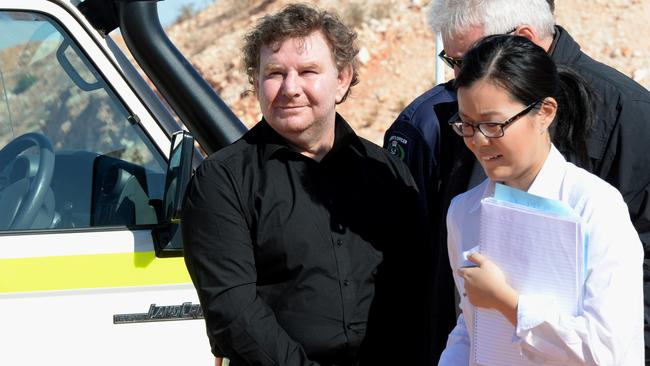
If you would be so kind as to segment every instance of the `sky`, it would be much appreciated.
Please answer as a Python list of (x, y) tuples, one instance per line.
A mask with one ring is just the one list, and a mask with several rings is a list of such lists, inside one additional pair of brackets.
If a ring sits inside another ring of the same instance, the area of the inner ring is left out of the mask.
[(180, 13), (181, 8), (186, 5), (191, 5), (195, 10), (200, 9), (215, 2), (215, 0), (163, 0), (158, 2), (158, 11), (162, 26), (166, 27), (172, 24), (177, 18)]

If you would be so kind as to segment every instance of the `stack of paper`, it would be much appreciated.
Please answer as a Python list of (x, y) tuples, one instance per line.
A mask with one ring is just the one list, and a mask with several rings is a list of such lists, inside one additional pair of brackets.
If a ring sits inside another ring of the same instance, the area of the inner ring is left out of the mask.
[[(520, 294), (549, 295), (556, 299), (562, 311), (577, 315), (581, 295), (580, 286), (582, 282), (584, 248), (579, 218), (569, 207), (560, 202), (539, 197), (501, 185), (497, 185), (494, 198), (485, 198), (481, 203), (480, 241), (479, 246), (481, 253), (496, 263), (504, 273), (509, 284)], [(513, 325), (497, 311), (477, 308), (475, 312), (474, 347), (475, 362), (487, 366), (535, 365), (521, 356), (518, 345), (513, 340), (515, 330)]]

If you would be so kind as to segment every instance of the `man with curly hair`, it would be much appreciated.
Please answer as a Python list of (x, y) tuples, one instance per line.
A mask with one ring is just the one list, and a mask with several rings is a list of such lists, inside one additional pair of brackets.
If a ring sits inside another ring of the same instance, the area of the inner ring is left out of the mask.
[(351, 87), (358, 83), (355, 39), (357, 35), (331, 13), (305, 5), (291, 5), (276, 14), (263, 17), (245, 38), (244, 61), (264, 118), (241, 139), (204, 160), (188, 188), (182, 216), (187, 266), (199, 295), (214, 356), (230, 358), (230, 365), (421, 365), (426, 336), (422, 320), (427, 309), (423, 297), (428, 277), (423, 203), (406, 166), (382, 148), (356, 135), (335, 107), (347, 98)]

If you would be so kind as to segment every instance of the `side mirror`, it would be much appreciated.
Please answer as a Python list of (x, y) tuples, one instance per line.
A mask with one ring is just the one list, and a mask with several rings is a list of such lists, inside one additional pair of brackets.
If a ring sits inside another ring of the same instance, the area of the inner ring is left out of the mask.
[(161, 257), (182, 256), (183, 252), (182, 240), (180, 226), (180, 215), (184, 194), (192, 175), (192, 168), (194, 149), (194, 139), (191, 134), (185, 131), (179, 131), (172, 136), (170, 156), (166, 176), (164, 196), (162, 206), (162, 211), (164, 216), (161, 224), (153, 230), (155, 246), (156, 256)]

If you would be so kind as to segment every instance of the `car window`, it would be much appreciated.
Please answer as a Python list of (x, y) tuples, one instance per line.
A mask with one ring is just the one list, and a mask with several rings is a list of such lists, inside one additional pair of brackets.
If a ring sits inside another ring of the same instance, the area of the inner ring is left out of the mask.
[(51, 18), (37, 13), (0, 11), (0, 231), (87, 228), (94, 227), (151, 225), (157, 223), (157, 202), (161, 200), (164, 183), (165, 160), (143, 131), (136, 117), (129, 111), (68, 33)]

